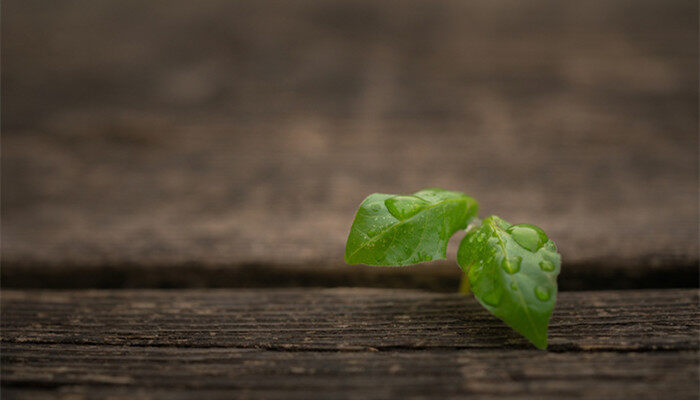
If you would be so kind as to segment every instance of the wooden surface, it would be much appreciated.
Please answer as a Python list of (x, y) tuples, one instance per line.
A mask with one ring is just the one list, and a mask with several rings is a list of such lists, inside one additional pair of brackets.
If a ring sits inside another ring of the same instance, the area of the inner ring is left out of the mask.
[[(321, 350), (419, 348), (531, 348), (528, 342), (494, 318), (470, 296), (404, 290), (337, 289), (200, 290), (178, 291), (141, 290), (35, 292), (6, 290), (3, 294), (3, 342), (159, 346), (263, 348), (273, 350)], [(561, 292), (550, 327), (550, 350), (583, 350), (602, 349), (619, 350), (694, 349), (697, 345), (698, 315), (696, 290), (672, 290), (664, 291)]]
[(521, 350), (506, 353), (497, 350), (440, 352), (320, 352), (287, 353), (223, 348), (202, 348), (120, 347), (57, 345), (12, 345), (3, 351), (6, 386), (3, 398), (36, 399), (108, 397), (112, 399), (185, 399), (196, 398), (219, 399), (243, 398), (288, 399), (385, 399), (389, 398), (430, 399), (459, 398), (502, 399), (564, 399), (568, 398), (599, 399), (697, 399), (698, 356), (695, 351), (648, 353), (599, 352), (595, 353), (549, 353)]
[[(2, 2), (1, 293), (0, 391), (3, 399), (189, 399), (466, 398), (493, 399), (697, 399), (699, 394), (698, 221), (698, 2), (690, 0), (594, 0), (585, 2), (490, 0), (205, 1), (11, 0)], [(408, 193), (431, 185), (465, 191), (482, 202), (482, 216), (495, 213), (511, 221), (536, 223), (546, 230), (562, 251), (561, 294), (551, 324), (549, 350), (538, 351), (469, 298), (454, 294), (461, 273), (453, 262), (458, 236), (447, 250), (450, 259), (407, 268), (346, 267), (342, 259), (344, 242), (358, 203), (370, 192)]]
[(180, 1), (3, 2), (2, 285), (18, 287), (113, 287), (262, 286), (278, 280), (279, 284), (390, 286), (398, 280), (413, 287), (449, 290), (457, 285), (459, 272), (451, 261), (395, 272), (345, 267), (342, 260), (344, 241), (357, 206), (366, 195), (374, 191), (404, 193), (433, 185), (467, 192), (481, 201), (483, 216), (494, 212), (514, 222), (531, 222), (542, 226), (559, 245), (564, 259), (563, 288), (600, 288), (696, 286), (698, 253), (698, 75), (697, 1), (562, 1), (350, 1), (335, 2), (297, 1), (289, 3), (208, 1), (203, 5)]
[(480, 398), (656, 398), (695, 399), (698, 393), (698, 292), (694, 290), (659, 290), (562, 293), (551, 323), (549, 351), (538, 351), (467, 297), (459, 295), (432, 294), (416, 290), (346, 289), (66, 291), (2, 291), (2, 373), (4, 398), (98, 398), (343, 398), (451, 398), (473, 396)]

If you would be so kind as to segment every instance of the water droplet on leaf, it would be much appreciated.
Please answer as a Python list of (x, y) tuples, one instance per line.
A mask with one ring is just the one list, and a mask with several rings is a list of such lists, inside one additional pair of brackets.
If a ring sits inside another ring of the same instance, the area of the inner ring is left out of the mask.
[(385, 204), (390, 213), (396, 218), (400, 220), (404, 220), (415, 215), (430, 204), (428, 202), (418, 197), (408, 195), (410, 196), (396, 196), (385, 200)]
[(520, 246), (532, 252), (535, 252), (541, 248), (548, 240), (548, 238), (544, 231), (538, 227), (528, 224), (518, 224), (510, 227), (506, 230)]
[(544, 271), (550, 272), (555, 270), (555, 264), (547, 260), (544, 260), (539, 263), (540, 268)]
[(482, 297), (482, 301), (487, 304), (493, 307), (497, 307), (500, 303), (503, 296), (502, 290), (499, 288), (494, 288), (494, 289), (490, 291), (485, 293)]
[(513, 274), (517, 273), (520, 269), (522, 258), (518, 256), (508, 258), (504, 257), (501, 266), (508, 274)]
[(536, 286), (534, 290), (535, 295), (538, 299), (542, 301), (546, 301), (550, 299), (550, 294), (549, 289), (543, 286)]
[(544, 248), (552, 252), (556, 252), (557, 250), (557, 248), (554, 242), (550, 240), (546, 244), (545, 242)]

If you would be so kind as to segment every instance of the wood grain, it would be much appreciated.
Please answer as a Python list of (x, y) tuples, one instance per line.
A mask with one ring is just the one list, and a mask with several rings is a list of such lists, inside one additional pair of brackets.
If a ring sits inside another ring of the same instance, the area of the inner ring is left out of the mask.
[(191, 348), (6, 344), (2, 354), (3, 397), (23, 399), (88, 398), (135, 399), (187, 399), (191, 398), (226, 399), (235, 398), (258, 399), (377, 399), (398, 398), (421, 399), (469, 398), (490, 399), (656, 399), (660, 398), (697, 399), (698, 373), (698, 353), (693, 351), (648, 353), (597, 352), (593, 353), (555, 353), (527, 350), (396, 351), (384, 352), (282, 352), (225, 348)]
[(407, 290), (350, 289), (35, 291), (2, 291), (2, 398), (34, 399), (77, 398), (183, 399), (195, 397), (218, 398), (314, 399), (319, 398), (420, 398), (549, 399), (696, 398), (698, 385), (698, 294), (696, 290), (662, 290), (562, 293), (551, 323), (549, 351), (536, 350), (467, 297)]
[[(404, 290), (343, 288), (333, 289), (207, 290), (26, 291), (4, 290), (2, 294), (2, 342), (9, 343), (255, 348), (272, 350), (339, 351), (410, 349), (532, 348), (528, 342), (486, 311), (471, 297)], [(696, 290), (649, 290), (639, 291), (561, 293), (549, 328), (549, 350), (615, 350), (619, 351), (692, 350), (698, 347), (698, 294)]]
[[(350, 284), (391, 286), (379, 270), (341, 269), (344, 241), (358, 203), (370, 192), (408, 193), (431, 185), (466, 191), (481, 201), (483, 216), (494, 212), (509, 220), (540, 224), (558, 244), (564, 256), (563, 284), (569, 288), (675, 286), (696, 286), (698, 253), (698, 75), (697, 2), (687, 0), (630, 2), (601, 0), (583, 2), (533, 1), (344, 1), (332, 2), (211, 1), (201, 7), (190, 2), (92, 1), (88, 8), (82, 2), (3, 1), (2, 285), (19, 287), (238, 286), (262, 285), (280, 271), (285, 280), (327, 286)], [(459, 273), (452, 264), (436, 263), (421, 272), (403, 271), (398, 274), (418, 287), (455, 287)]]

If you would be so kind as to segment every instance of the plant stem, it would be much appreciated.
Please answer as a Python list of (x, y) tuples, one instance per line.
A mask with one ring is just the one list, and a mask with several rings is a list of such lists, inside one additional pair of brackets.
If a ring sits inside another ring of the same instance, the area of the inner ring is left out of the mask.
[(470, 286), (467, 274), (463, 274), (461, 278), (459, 289), (458, 293), (463, 294), (467, 294), (471, 293)]
[(474, 217), (474, 218), (470, 220), (466, 228), (465, 227), (465, 232), (467, 232), (467, 233), (481, 225), (482, 220), (477, 217)]
[[(458, 291), (458, 293), (468, 295), (471, 291), (469, 281), (466, 273), (462, 275)], [(467, 233), (481, 225), (481, 221), (478, 217), (474, 217), (471, 221), (469, 221), (468, 225), (465, 230)]]

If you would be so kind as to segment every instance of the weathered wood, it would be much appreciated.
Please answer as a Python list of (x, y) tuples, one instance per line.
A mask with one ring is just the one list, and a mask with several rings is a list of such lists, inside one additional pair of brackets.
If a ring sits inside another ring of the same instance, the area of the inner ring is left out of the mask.
[(247, 398), (284, 399), (418, 399), (472, 398), (489, 399), (660, 399), (696, 399), (698, 392), (698, 354), (694, 351), (645, 353), (598, 352), (592, 353), (555, 353), (532, 350), (391, 351), (383, 352), (284, 352), (222, 348), (215, 349), (16, 344), (4, 345), (2, 353), (2, 374), (3, 398), (33, 399), (54, 398), (180, 399), (199, 398), (216, 399)]
[[(93, 1), (89, 4), (3, 1), (2, 285), (10, 286), (175, 286), (220, 284), (260, 284), (281, 270), (290, 281), (310, 280), (317, 285), (358, 284), (387, 285), (379, 270), (341, 270), (344, 240), (357, 205), (370, 192), (408, 192), (432, 185), (469, 192), (483, 203), (483, 214), (496, 213), (515, 222), (533, 222), (542, 226), (560, 246), (573, 288), (615, 284), (643, 286), (659, 280), (669, 286), (696, 285), (698, 253), (697, 133), (698, 87), (697, 2), (685, 0), (636, 2), (601, 0), (583, 2), (410, 0), (377, 2), (369, 0), (269, 2), (263, 1), (209, 2), (203, 7), (190, 1), (169, 1), (167, 8), (149, 1)], [(435, 264), (435, 274), (456, 284), (458, 272), (452, 264)], [(402, 273), (418, 287), (432, 286), (430, 274), (412, 276), (412, 268)], [(183, 270), (194, 272), (191, 279), (173, 278)]]
[(466, 297), (401, 290), (344, 289), (280, 289), (272, 290), (2, 291), (2, 398), (128, 398), (175, 399), (196, 397), (308, 399), (335, 398), (457, 398), (461, 397), (525, 399), (598, 398), (696, 398), (698, 385), (698, 292), (693, 290), (664, 290), (562, 293), (552, 322), (550, 351), (537, 351)]
[[(532, 348), (528, 342), (487, 312), (471, 297), (404, 290), (350, 289), (278, 289), (274, 290), (205, 290), (27, 291), (4, 290), (2, 294), (2, 339), (4, 343), (64, 344), (252, 348), (275, 350), (336, 350), (399, 349)], [(549, 349), (554, 351), (575, 350), (690, 350), (698, 347), (698, 294), (696, 290), (646, 290), (610, 292), (562, 292), (550, 324)]]

